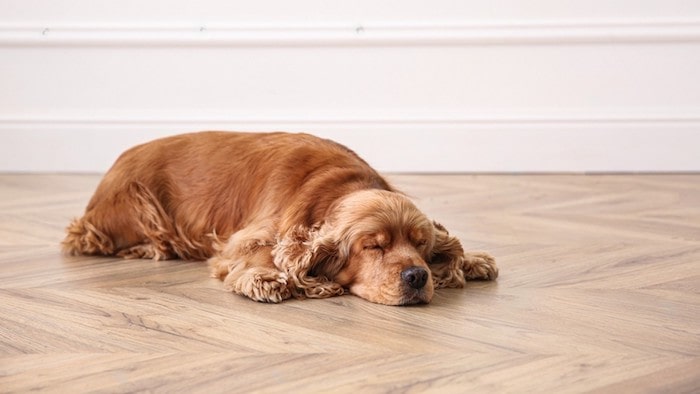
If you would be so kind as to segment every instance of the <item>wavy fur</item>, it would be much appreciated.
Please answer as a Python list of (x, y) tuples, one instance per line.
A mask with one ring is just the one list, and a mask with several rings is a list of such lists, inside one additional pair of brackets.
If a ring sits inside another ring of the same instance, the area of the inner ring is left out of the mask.
[(122, 154), (100, 183), (82, 217), (70, 223), (62, 248), (67, 254), (114, 255), (129, 258), (208, 260), (212, 276), (223, 280), (225, 289), (261, 302), (279, 302), (288, 298), (325, 298), (350, 292), (374, 302), (395, 305), (431, 301), (435, 287), (463, 287), (467, 279), (495, 279), (498, 271), (492, 257), (483, 253), (465, 253), (459, 241), (440, 224), (430, 221), (403, 195), (353, 152), (339, 144), (304, 134), (203, 132), (165, 138), (135, 147)]

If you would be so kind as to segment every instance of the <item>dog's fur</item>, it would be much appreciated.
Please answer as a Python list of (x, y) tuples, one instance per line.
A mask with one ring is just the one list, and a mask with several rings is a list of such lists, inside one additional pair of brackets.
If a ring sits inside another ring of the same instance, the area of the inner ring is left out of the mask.
[(208, 260), (212, 275), (222, 279), (227, 290), (264, 302), (279, 302), (290, 297), (324, 298), (349, 292), (376, 303), (399, 305), (430, 302), (435, 288), (464, 286), (466, 279), (496, 279), (498, 270), (492, 257), (484, 253), (465, 253), (459, 241), (438, 223), (431, 221), (356, 154), (342, 145), (305, 134), (203, 132), (164, 138), (137, 146), (123, 153), (103, 179), (89, 203), (84, 216), (69, 224), (63, 246), (68, 254), (111, 255), (133, 258)]

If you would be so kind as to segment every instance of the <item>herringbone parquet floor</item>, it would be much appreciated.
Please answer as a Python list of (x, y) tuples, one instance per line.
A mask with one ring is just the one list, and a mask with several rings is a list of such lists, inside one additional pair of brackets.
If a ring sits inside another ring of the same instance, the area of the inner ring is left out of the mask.
[(0, 175), (0, 391), (5, 392), (218, 392), (574, 392), (698, 392), (700, 388), (700, 175), (534, 176), (392, 176), (394, 183), (412, 196), (424, 210), (457, 234), (469, 248), (487, 250), (496, 256), (502, 273), (497, 282), (471, 282), (466, 289), (439, 290), (432, 304), (415, 307), (378, 306), (349, 295), (326, 300), (289, 301), (278, 305), (261, 304), (224, 292), (202, 263), (175, 261), (124, 261), (110, 258), (62, 257), (57, 247), (69, 218), (80, 215), (100, 177), (69, 175)]

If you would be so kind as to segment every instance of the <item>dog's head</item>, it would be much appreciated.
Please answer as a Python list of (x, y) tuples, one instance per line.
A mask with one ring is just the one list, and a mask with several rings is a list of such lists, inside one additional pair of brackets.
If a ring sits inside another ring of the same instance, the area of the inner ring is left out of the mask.
[(433, 295), (433, 285), (430, 270), (427, 263), (434, 242), (433, 225), (407, 198), (400, 194), (381, 190), (367, 190), (351, 194), (341, 200), (335, 208), (329, 226), (329, 238), (325, 239), (337, 252), (337, 260), (340, 269), (332, 279), (354, 294), (371, 301), (384, 304), (397, 305), (429, 302)]
[[(433, 296), (434, 286), (430, 263), (442, 259), (451, 252), (457, 257), (463, 253), (458, 241), (449, 252), (435, 249), (444, 229), (433, 223), (406, 197), (398, 193), (381, 190), (364, 190), (347, 195), (334, 205), (328, 218), (305, 237), (298, 233), (300, 242), (293, 243), (298, 249), (296, 256), (304, 257), (290, 260), (288, 254), (285, 262), (294, 261), (291, 267), (278, 267), (288, 272), (297, 285), (309, 296), (333, 290), (333, 284), (339, 289), (346, 288), (351, 293), (373, 302), (390, 305), (404, 305), (430, 302)], [(277, 259), (278, 266), (282, 264), (282, 259)]]

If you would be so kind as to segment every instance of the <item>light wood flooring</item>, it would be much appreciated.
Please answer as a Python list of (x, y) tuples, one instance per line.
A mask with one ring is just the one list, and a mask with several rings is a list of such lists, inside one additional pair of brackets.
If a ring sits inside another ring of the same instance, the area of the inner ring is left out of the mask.
[(383, 307), (349, 295), (325, 300), (293, 300), (277, 305), (260, 304), (225, 292), (201, 262), (126, 260), (110, 258), (62, 257), (58, 246), (69, 218), (80, 215), (100, 177), (81, 175), (0, 175), (0, 392), (268, 392), (584, 392), (700, 392), (700, 175), (528, 176), (463, 175), (427, 176), (406, 175), (389, 177), (415, 199), (422, 209), (459, 236), (469, 249), (490, 251), (498, 259), (501, 275), (497, 282), (472, 282), (464, 289), (439, 290), (430, 306)]

